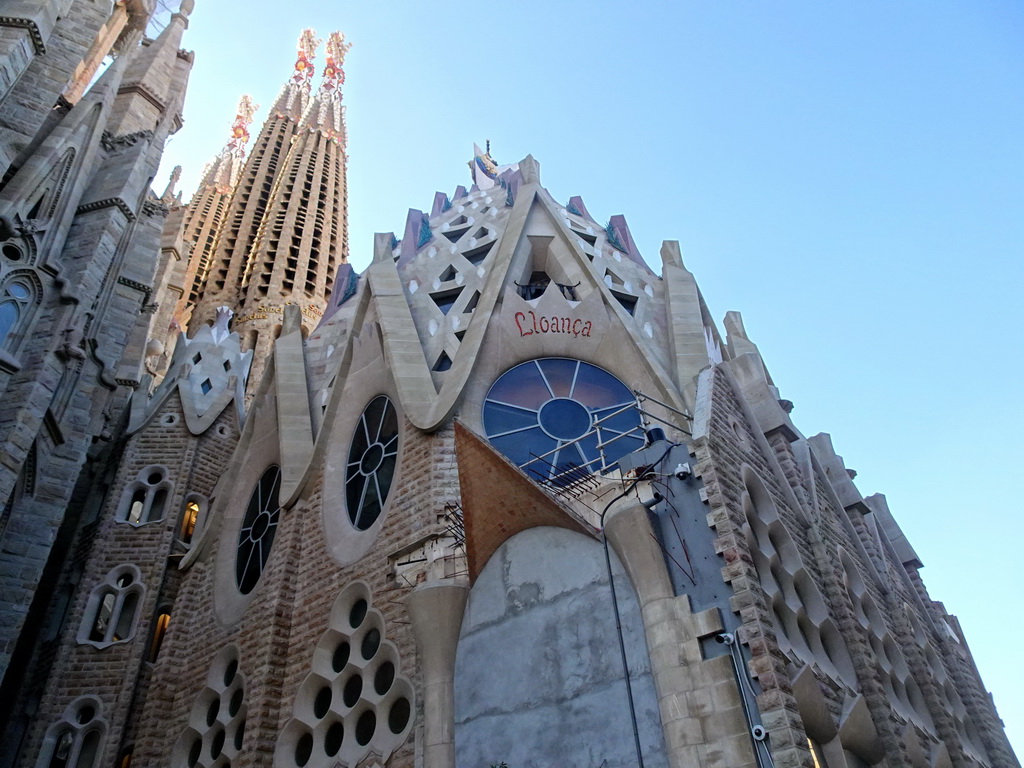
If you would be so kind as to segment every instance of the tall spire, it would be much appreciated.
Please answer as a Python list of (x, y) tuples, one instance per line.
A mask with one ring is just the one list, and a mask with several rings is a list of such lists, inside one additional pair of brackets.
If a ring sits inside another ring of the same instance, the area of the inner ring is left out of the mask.
[(178, 332), (187, 326), (206, 280), (218, 233), (225, 217), (229, 202), (242, 170), (250, 137), (249, 130), (253, 115), (258, 107), (249, 95), (242, 95), (232, 124), (229, 142), (206, 168), (199, 186), (187, 207), (182, 225), (181, 239), (191, 248), (182, 279), (181, 294), (176, 304), (169, 328), (158, 329), (158, 333), (166, 333), (165, 347), (174, 341)]
[(306, 29), (299, 36), (296, 62), (292, 73), (273, 104), (237, 181), (214, 246), (214, 251), (202, 292), (189, 323), (190, 333), (194, 333), (199, 324), (213, 321), (217, 307), (224, 305), (237, 312), (240, 305), (242, 281), (248, 258), (259, 228), (271, 199), (271, 192), (282, 169), (293, 138), (299, 129), (298, 122), (310, 99), (314, 54), (319, 41), (312, 30)]
[(289, 304), (299, 306), (306, 329), (315, 327), (325, 311), (339, 264), (347, 262), (347, 228), (346, 141), (342, 92), (345, 56), (350, 46), (339, 31), (329, 35), (324, 78), (303, 115), (277, 178), (255, 239), (249, 251), (240, 287), (236, 328), (255, 351), (248, 389), (251, 394), (257, 386), (275, 337), (283, 322), (282, 307)]
[(342, 99), (342, 86), (345, 82), (344, 59), (351, 46), (341, 32), (335, 31), (327, 39), (324, 75), (316, 97), (303, 116), (302, 123), (303, 129), (318, 130), (330, 140), (344, 146), (346, 137)]
[(220, 194), (230, 194), (236, 184), (245, 161), (246, 149), (250, 138), (249, 129), (254, 114), (258, 107), (249, 95), (243, 95), (240, 99), (232, 127), (230, 140), (224, 148), (204, 170), (197, 196), (207, 187), (215, 187)]
[(297, 46), (296, 60), (291, 78), (283, 86), (271, 109), (271, 114), (283, 117), (287, 116), (297, 120), (303, 113), (308, 105), (315, 69), (314, 61), (316, 50), (320, 42), (312, 29), (305, 29), (300, 35)]

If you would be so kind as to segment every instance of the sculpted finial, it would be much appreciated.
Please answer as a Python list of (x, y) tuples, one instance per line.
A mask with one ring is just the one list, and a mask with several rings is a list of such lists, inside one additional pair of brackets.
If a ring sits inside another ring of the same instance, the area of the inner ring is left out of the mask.
[(292, 82), (298, 85), (308, 87), (315, 71), (313, 63), (316, 50), (320, 42), (312, 29), (307, 28), (300, 35), (297, 48), (297, 57)]
[(345, 81), (345, 76), (343, 66), (345, 57), (352, 44), (345, 41), (344, 33), (336, 31), (330, 34), (326, 46), (326, 60), (323, 83), (320, 88), (326, 92), (337, 92), (340, 98), (340, 90)]
[(254, 113), (259, 108), (248, 94), (242, 96), (239, 102), (232, 128), (229, 150), (244, 159), (244, 151), (250, 137), (248, 129), (252, 121)]

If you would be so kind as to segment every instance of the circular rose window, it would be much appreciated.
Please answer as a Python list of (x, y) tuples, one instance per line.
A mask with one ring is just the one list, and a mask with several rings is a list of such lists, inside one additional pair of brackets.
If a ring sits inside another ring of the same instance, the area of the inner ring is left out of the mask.
[(483, 414), (484, 430), (491, 444), (530, 475), (543, 481), (564, 485), (587, 474), (612, 468), (621, 456), (643, 447), (644, 437), (634, 395), (623, 383), (606, 371), (586, 362), (563, 358), (543, 358), (515, 366), (496, 380), (485, 399)]
[(346, 499), (349, 517), (356, 530), (366, 530), (378, 519), (385, 503), (392, 483), (397, 462), (398, 442), (398, 418), (394, 407), (389, 399), (383, 395), (377, 397), (369, 403), (361, 415), (353, 436), (346, 469)]
[(251, 495), (239, 535), (236, 563), (236, 580), (241, 594), (248, 594), (253, 590), (267, 562), (275, 535), (280, 513), (279, 495), (281, 474), (280, 468), (272, 465), (264, 472)]

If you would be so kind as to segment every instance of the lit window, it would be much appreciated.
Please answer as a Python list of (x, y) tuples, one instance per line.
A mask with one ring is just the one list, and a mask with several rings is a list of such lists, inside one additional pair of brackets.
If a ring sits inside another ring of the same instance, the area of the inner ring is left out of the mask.
[(635, 397), (625, 385), (609, 373), (589, 363), (565, 358), (545, 358), (516, 365), (496, 380), (485, 399), (483, 417), (484, 430), (491, 444), (530, 475), (543, 481), (563, 485), (582, 475), (610, 469), (623, 456), (644, 446), (644, 436)]
[(153, 636), (150, 648), (149, 661), (152, 662), (156, 661), (162, 645), (170, 620), (170, 613), (166, 610), (162, 610), (159, 614), (155, 623)]
[(183, 511), (179, 539), (186, 544), (191, 544), (195, 531), (200, 509), (199, 504), (194, 500), (190, 500), (186, 503)]

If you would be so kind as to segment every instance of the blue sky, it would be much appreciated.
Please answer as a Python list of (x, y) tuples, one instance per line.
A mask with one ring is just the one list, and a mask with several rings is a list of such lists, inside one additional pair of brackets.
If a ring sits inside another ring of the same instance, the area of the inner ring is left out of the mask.
[(959, 617), (1018, 754), (1024, 756), (1024, 673), (1014, 640), (1024, 635), (1020, 475), (1024, 467), (1020, 297), (1024, 277), (1024, 6), (1015, 0), (860, 2), (698, 2), (617, 4), (604, 2), (426, 3), (327, 3), (311, 0), (235, 3), (198, 0), (185, 43), (196, 55), (183, 130), (169, 142), (163, 175), (177, 162), (185, 167), (180, 188), (191, 194), (202, 167), (226, 141), (238, 96), (247, 91), (261, 105), (253, 135), (294, 62), (294, 43), (302, 27), (344, 31), (353, 44), (346, 65), (350, 163), (348, 168), (351, 259), (360, 270), (369, 262), (374, 231), (402, 231), (408, 207), (428, 209), (434, 192), (467, 183), (472, 143), (490, 139), (495, 160), (513, 163), (529, 152), (540, 161), (542, 182), (562, 202), (579, 193), (598, 220), (623, 212), (642, 252), (657, 270), (662, 239), (677, 239), (716, 319), (738, 309), (804, 435), (829, 431), (864, 495), (882, 492), (925, 564), (923, 578), (933, 596)]

